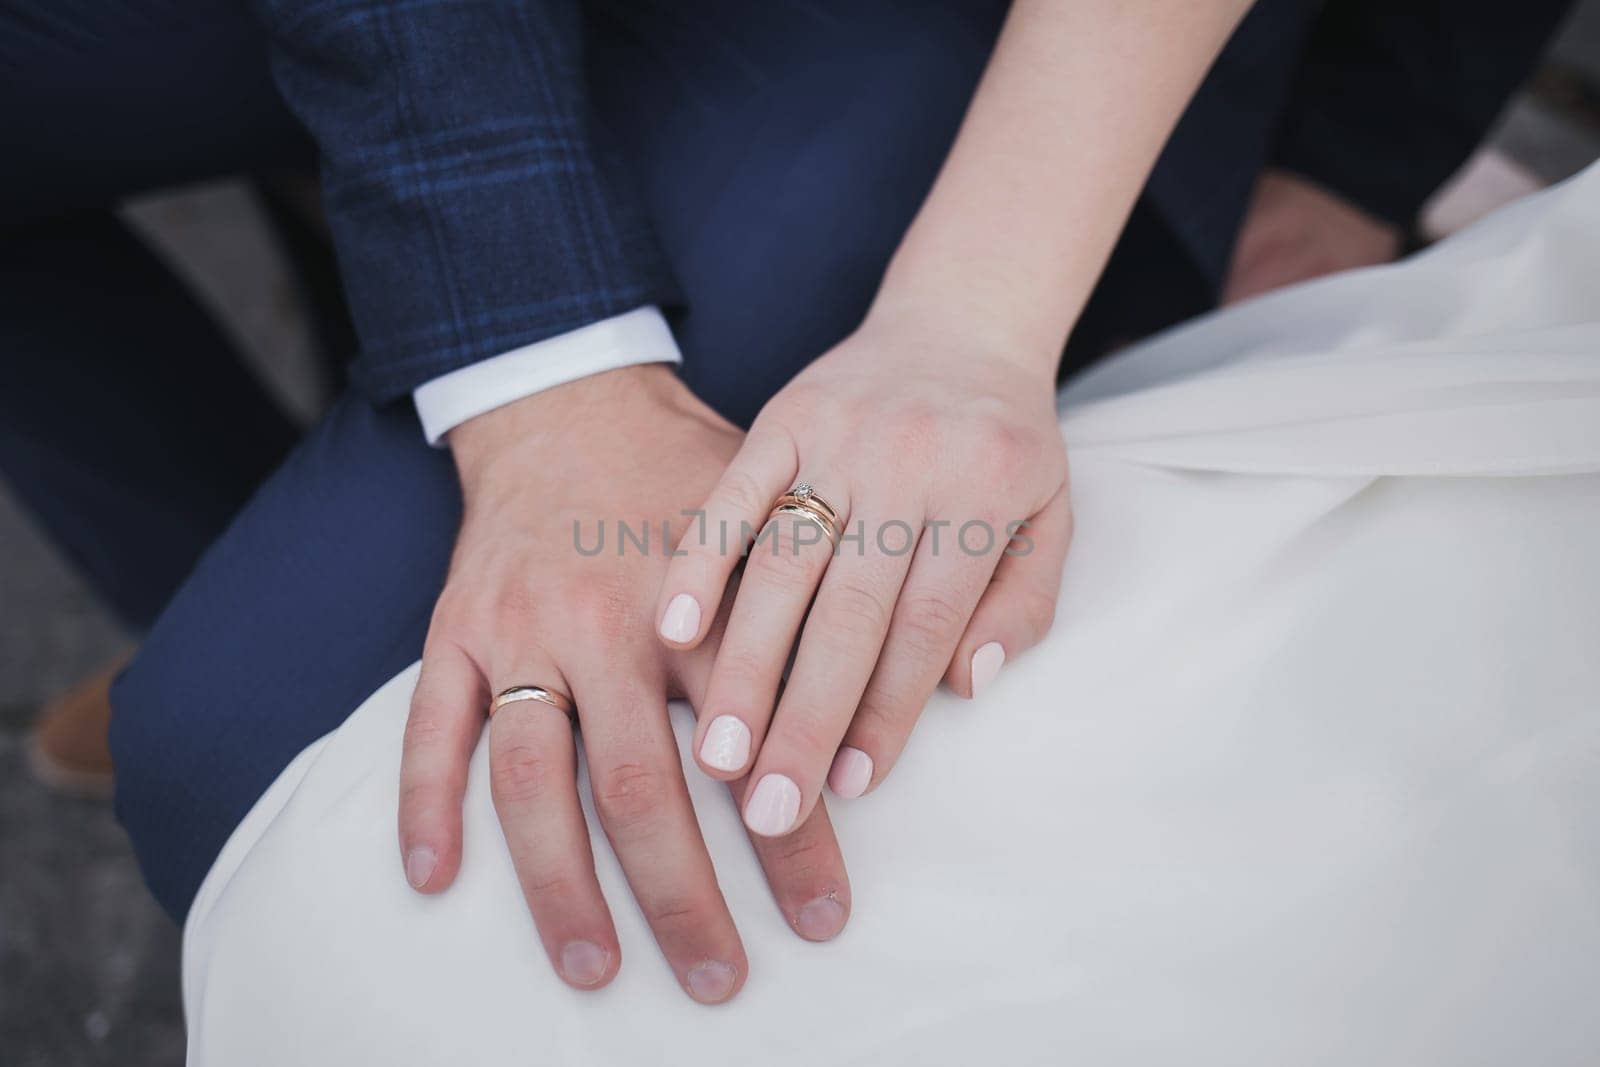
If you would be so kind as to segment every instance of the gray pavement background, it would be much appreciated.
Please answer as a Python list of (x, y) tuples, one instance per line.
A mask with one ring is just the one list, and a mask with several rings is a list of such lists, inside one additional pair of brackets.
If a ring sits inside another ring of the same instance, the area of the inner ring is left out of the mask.
[[(178, 980), (178, 932), (146, 895), (124, 838), (105, 804), (55, 798), (34, 784), (24, 768), (22, 745), (39, 703), (107, 660), (129, 641), (0, 485), (0, 1065), (7, 1067), (139, 1067), (182, 1063), (184, 1047)], [(293, 411), (310, 418), (320, 402), (311, 369), (311, 336), (285, 268), (247, 192), (238, 184), (224, 183), (143, 201), (128, 214), (193, 282)], [(1600, 156), (1600, 0), (1585, 0), (1552, 54), (1537, 94), (1521, 97), (1491, 141), (1547, 182), (1566, 177)]]

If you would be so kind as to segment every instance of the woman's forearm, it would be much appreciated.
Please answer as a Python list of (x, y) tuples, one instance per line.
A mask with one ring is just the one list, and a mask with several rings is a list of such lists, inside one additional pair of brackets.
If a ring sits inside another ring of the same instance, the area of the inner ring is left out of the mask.
[(1017, 0), (946, 163), (889, 267), (872, 313), (879, 319), (936, 314), (990, 350), (1050, 372), (1166, 139), (1214, 59), (1249, 6), (1251, 0)]

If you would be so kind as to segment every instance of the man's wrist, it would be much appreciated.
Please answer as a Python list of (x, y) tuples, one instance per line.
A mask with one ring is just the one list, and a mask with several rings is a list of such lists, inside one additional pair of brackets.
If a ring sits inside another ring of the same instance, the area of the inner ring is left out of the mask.
[(653, 363), (625, 367), (580, 378), (506, 404), (462, 422), (449, 432), (449, 444), (464, 485), (472, 483), (503, 458), (515, 458), (539, 448), (581, 449), (583, 440), (599, 432), (613, 437), (629, 429), (645, 429), (664, 418), (704, 408), (667, 364)]
[(661, 311), (653, 306), (644, 306), (452, 371), (420, 385), (412, 394), (425, 436), (431, 445), (441, 445), (448, 432), (465, 421), (519, 399), (594, 374), (641, 363), (681, 363), (679, 350)]

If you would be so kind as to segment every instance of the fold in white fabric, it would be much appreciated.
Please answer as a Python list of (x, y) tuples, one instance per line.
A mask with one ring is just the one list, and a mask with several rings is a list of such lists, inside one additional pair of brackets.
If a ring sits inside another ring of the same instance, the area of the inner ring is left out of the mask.
[(1592, 171), (1404, 264), (1307, 285), (1213, 317), (1130, 351), (1084, 378), (1063, 397), (1078, 523), (1055, 630), (1040, 647), (1009, 662), (980, 703), (936, 696), (892, 777), (868, 799), (830, 804), (852, 876), (855, 910), (845, 934), (826, 946), (797, 940), (773, 905), (724, 789), (685, 766), (702, 824), (752, 964), (744, 994), (716, 1010), (693, 1005), (670, 977), (601, 835), (594, 851), (626, 957), (618, 981), (600, 994), (569, 991), (551, 973), (522, 902), (488, 796), (485, 751), (475, 754), (466, 806), (466, 861), (456, 887), (427, 899), (406, 888), (394, 839), (399, 743), (415, 669), (399, 674), (284, 772), (234, 834), (205, 882), (185, 929), (184, 972), (192, 1064), (489, 1064), (1416, 1064), (1595, 1063), (1600, 1045), (1600, 683), (1600, 171)]

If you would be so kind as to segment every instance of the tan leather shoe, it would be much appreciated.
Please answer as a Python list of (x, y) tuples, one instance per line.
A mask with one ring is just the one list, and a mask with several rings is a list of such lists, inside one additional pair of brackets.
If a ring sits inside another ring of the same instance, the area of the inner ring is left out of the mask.
[(28, 760), (31, 771), (42, 784), (59, 793), (78, 797), (105, 798), (111, 797), (114, 779), (109, 741), (110, 707), (109, 692), (112, 681), (129, 657), (120, 656), (46, 705), (34, 727), (28, 743)]

